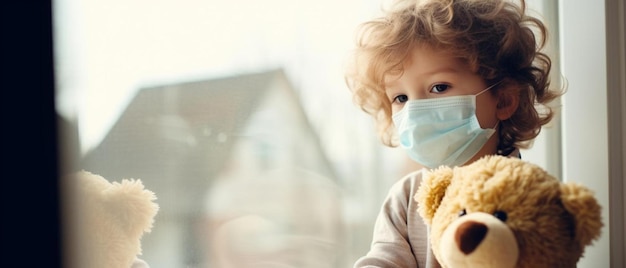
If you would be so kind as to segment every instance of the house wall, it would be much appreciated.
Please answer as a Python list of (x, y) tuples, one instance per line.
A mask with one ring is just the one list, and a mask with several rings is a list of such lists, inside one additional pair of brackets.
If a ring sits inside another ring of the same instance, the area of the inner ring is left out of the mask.
[(346, 231), (343, 222), (342, 193), (317, 139), (316, 133), (309, 124), (292, 89), (283, 76), (278, 75), (265, 91), (243, 129), (234, 135), (236, 141), (227, 164), (228, 168), (222, 172), (206, 195), (205, 221), (201, 227), (207, 235), (204, 239), (207, 251), (205, 262), (216, 267), (258, 267), (261, 262), (281, 264), (293, 267), (343, 267), (347, 265), (345, 254)]

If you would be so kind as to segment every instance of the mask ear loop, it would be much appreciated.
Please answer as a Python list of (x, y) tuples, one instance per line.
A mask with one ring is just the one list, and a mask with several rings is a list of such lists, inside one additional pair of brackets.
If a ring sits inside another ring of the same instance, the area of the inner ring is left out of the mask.
[(475, 94), (475, 96), (478, 96), (489, 90), (500, 83), (502, 80), (499, 81), (486, 88), (479, 92), (480, 93)]
[[(486, 88), (475, 95), (476, 96), (480, 95), (489, 90), (500, 83), (502, 80), (499, 81)], [(500, 133), (499, 129), (495, 129), (499, 127), (500, 120), (497, 120), (495, 124), (491, 129), (493, 129), (496, 134), (497, 132), (497, 135), (500, 135)], [(500, 151), (499, 149), (498, 151)]]
[(500, 120), (497, 120), (497, 121), (493, 127), (491, 129), (498, 131), (497, 130), (496, 128), (499, 127)]
[[(500, 83), (503, 80), (501, 80), (484, 89), (478, 93), (473, 96), (478, 96), (489, 90)], [(496, 124), (490, 129), (495, 129), (498, 133), (500, 132), (496, 130), (496, 126), (497, 127), (499, 126), (500, 120), (497, 120)]]

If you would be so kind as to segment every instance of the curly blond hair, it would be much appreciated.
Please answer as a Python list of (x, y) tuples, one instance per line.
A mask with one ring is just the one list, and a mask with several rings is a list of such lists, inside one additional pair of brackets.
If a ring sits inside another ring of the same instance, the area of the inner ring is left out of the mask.
[[(511, 117), (499, 124), (499, 151), (508, 152), (515, 148), (528, 148), (543, 126), (549, 122), (553, 116), (553, 112), (547, 104), (560, 95), (560, 91), (550, 89), (550, 78), (551, 60), (542, 50), (546, 44), (547, 32), (545, 25), (538, 19), (526, 14), (526, 5), (524, 0), (519, 0), (519, 6), (506, 0), (398, 0), (385, 12), (384, 16), (364, 23), (359, 26), (357, 44), (350, 67), (345, 75), (346, 83), (353, 93), (354, 101), (366, 112), (374, 117), (382, 143), (392, 147), (396, 147), (395, 132), (391, 118), (391, 104), (386, 96), (384, 82), (386, 76), (401, 74), (408, 55), (415, 46), (424, 45), (449, 52), (467, 62), (471, 68), (489, 84), (499, 82), (491, 91), (499, 100), (499, 105), (505, 105), (511, 100), (507, 96), (517, 95), (519, 100), (518, 107)], [(542, 105), (546, 108), (539, 113), (538, 106)]]

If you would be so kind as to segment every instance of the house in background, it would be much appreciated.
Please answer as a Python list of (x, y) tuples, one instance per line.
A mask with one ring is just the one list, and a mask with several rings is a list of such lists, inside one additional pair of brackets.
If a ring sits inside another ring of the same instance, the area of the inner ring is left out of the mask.
[[(342, 228), (340, 195), (336, 189), (338, 179), (320, 144), (316, 133), (309, 123), (291, 84), (282, 69), (222, 78), (149, 87), (139, 90), (101, 143), (82, 158), (78, 167), (114, 181), (129, 178), (141, 179), (147, 189), (155, 192), (160, 209), (152, 232), (142, 238), (143, 258), (153, 267), (215, 267), (212, 254), (221, 245), (211, 241), (220, 222), (229, 217), (239, 219), (224, 229), (233, 230), (233, 226), (254, 226), (254, 222), (278, 231), (284, 236), (285, 232), (293, 232), (290, 237), (308, 237), (308, 241), (323, 245), (326, 251), (338, 253), (343, 249), (340, 233)], [(289, 243), (295, 239), (260, 239), (258, 246), (266, 250), (269, 243)], [(242, 208), (256, 207), (263, 211), (248, 211), (250, 215), (224, 215)], [(305, 212), (297, 207), (319, 210), (315, 217), (302, 220)], [(265, 196), (240, 202), (242, 196), (254, 196), (255, 191), (263, 191)], [(267, 178), (274, 170), (281, 170), (279, 178)], [(215, 211), (216, 206), (220, 212), (219, 220), (212, 221)], [(277, 221), (275, 215), (282, 215), (285, 220)], [(267, 217), (275, 222), (268, 225)], [(245, 202), (254, 202), (247, 207)], [(221, 202), (218, 206), (210, 202)], [(289, 248), (288, 244), (279, 247)]]

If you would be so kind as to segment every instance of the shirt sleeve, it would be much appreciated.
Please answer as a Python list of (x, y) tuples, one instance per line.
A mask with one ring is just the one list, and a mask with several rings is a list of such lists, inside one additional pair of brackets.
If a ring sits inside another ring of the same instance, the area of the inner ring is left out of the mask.
[[(369, 252), (358, 260), (354, 265), (355, 268), (366, 267), (387, 267), (391, 268), (398, 267), (418, 267), (415, 255), (414, 256), (409, 236), (407, 214), (409, 206), (409, 202), (412, 202), (411, 190), (415, 181), (415, 176), (407, 176), (392, 186), (382, 206), (375, 223), (372, 243)], [(422, 242), (427, 243), (427, 241)]]

